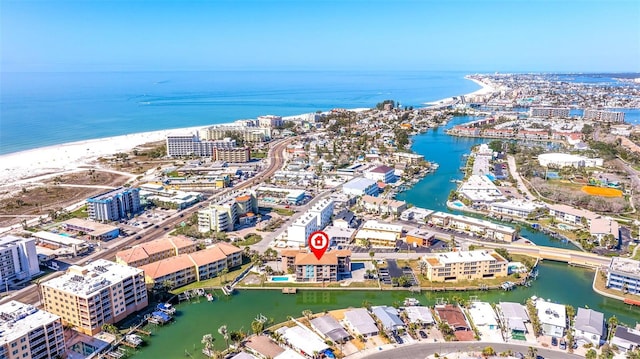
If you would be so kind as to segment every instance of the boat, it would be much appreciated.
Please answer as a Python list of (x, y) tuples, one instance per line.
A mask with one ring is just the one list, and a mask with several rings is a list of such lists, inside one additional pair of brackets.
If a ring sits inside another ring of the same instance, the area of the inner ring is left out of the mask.
[(168, 314), (161, 311), (156, 311), (151, 314), (151, 317), (147, 320), (150, 322), (156, 324), (164, 324), (170, 321), (171, 321), (172, 317)]
[(212, 294), (211, 293), (207, 293), (206, 296), (207, 300), (211, 302), (212, 300), (213, 302), (214, 298)]
[(405, 298), (404, 302), (404, 306), (416, 306), (420, 305), (420, 302), (415, 298)]
[(131, 344), (136, 347), (142, 344), (143, 343), (143, 339), (138, 335), (134, 334), (129, 334), (125, 336), (125, 341)]
[(162, 312), (169, 314), (173, 314), (177, 311), (176, 310), (170, 303), (158, 303), (158, 304), (156, 308)]

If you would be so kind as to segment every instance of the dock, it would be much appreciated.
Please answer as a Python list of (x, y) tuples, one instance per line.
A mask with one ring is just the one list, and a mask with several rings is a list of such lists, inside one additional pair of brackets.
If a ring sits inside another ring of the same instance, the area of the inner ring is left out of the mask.
[(288, 287), (286, 288), (282, 288), (282, 293), (285, 294), (296, 294), (297, 292), (297, 288), (292, 288)]

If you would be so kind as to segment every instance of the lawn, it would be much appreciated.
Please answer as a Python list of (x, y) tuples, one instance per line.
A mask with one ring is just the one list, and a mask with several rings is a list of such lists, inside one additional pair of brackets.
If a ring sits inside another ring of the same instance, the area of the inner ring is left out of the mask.
[(634, 294), (626, 293), (626, 294), (621, 291), (616, 290), (608, 288), (606, 288), (606, 276), (604, 276), (602, 272), (598, 271), (595, 277), (595, 287), (599, 290), (606, 293), (625, 298), (637, 300), (638, 296)]
[(260, 242), (262, 240), (262, 236), (255, 234), (249, 234), (247, 238), (240, 241), (234, 243), (236, 246), (241, 247), (249, 246)]
[[(223, 285), (221, 275), (216, 277), (212, 278), (202, 281), (191, 283), (182, 287), (180, 287), (170, 291), (170, 293), (174, 294), (178, 294), (188, 290), (203, 288), (221, 287)], [(251, 265), (251, 263), (246, 263), (241, 266), (237, 269), (231, 271), (225, 275), (227, 282), (231, 281), (243, 271)]]
[(291, 209), (281, 208), (272, 208), (272, 211), (280, 215), (285, 216), (290, 216), (294, 214), (295, 212), (295, 211)]

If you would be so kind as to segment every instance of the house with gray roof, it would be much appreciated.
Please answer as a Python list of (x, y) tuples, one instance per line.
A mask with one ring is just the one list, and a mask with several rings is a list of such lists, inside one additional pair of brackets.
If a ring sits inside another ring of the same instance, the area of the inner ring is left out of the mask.
[(384, 306), (376, 306), (372, 308), (372, 312), (378, 319), (381, 323), (384, 330), (390, 332), (394, 332), (399, 329), (404, 328), (404, 324), (400, 318), (398, 312), (394, 307)]
[(498, 304), (499, 312), (499, 317), (502, 324), (510, 333), (512, 339), (526, 340), (524, 336), (527, 331), (525, 323), (530, 321), (529, 317), (524, 306), (518, 303), (508, 302), (502, 302)]
[(319, 317), (315, 318), (310, 321), (311, 327), (325, 339), (330, 340), (334, 342), (344, 342), (348, 340), (351, 336), (340, 324), (336, 319), (329, 315)]
[(626, 327), (622, 326), (618, 326), (614, 335), (611, 341), (611, 344), (616, 346), (620, 349), (626, 351), (630, 351), (636, 348), (640, 347), (640, 331), (636, 330)]
[(606, 333), (603, 313), (589, 309), (579, 308), (578, 309), (574, 322), (574, 337), (579, 346), (581, 346), (591, 342), (594, 346), (599, 346), (602, 339)]
[(361, 335), (365, 337), (369, 336), (378, 335), (378, 328), (374, 320), (365, 308), (358, 308), (345, 312), (345, 317), (344, 321), (348, 328), (356, 335)]

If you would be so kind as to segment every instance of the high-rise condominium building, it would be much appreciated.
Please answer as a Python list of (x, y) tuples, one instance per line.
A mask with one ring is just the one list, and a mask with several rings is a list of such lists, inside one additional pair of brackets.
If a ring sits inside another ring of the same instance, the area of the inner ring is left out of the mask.
[(63, 355), (65, 351), (64, 333), (62, 324), (59, 316), (39, 309), (31, 305), (15, 301), (11, 301), (0, 305), (0, 358), (13, 359), (53, 359)]
[(121, 187), (98, 195), (87, 199), (87, 208), (90, 219), (101, 221), (115, 221), (123, 218), (127, 218), (137, 213), (141, 210), (139, 192), (139, 188), (131, 188)]

